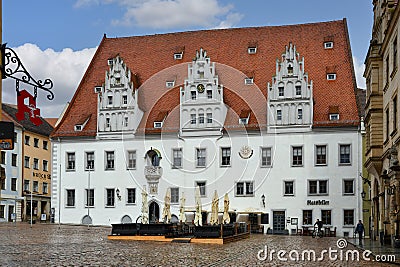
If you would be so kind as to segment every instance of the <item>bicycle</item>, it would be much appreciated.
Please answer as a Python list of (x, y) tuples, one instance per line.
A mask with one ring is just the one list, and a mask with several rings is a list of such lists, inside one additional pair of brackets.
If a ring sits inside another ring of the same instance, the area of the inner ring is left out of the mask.
[(317, 226), (314, 226), (314, 230), (312, 234), (312, 237), (315, 238), (322, 238), (323, 236), (323, 232), (320, 230), (319, 230)]

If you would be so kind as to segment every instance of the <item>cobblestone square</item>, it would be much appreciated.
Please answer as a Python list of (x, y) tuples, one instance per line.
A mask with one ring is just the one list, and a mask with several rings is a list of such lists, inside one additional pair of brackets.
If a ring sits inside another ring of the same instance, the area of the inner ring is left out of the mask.
[[(32, 228), (27, 223), (13, 224), (0, 224), (0, 266), (365, 266), (391, 266), (391, 264), (372, 261), (362, 261), (362, 252), (350, 243), (341, 250), (359, 250), (360, 260), (340, 260), (340, 253), (337, 253), (339, 260), (330, 260), (328, 253), (323, 254), (322, 262), (317, 260), (323, 250), (338, 250), (338, 238), (332, 237), (325, 237), (318, 240), (308, 236), (285, 236), (253, 234), (247, 239), (222, 245), (210, 245), (186, 243), (174, 243), (143, 241), (115, 241), (107, 239), (107, 235), (111, 233), (111, 228), (103, 227), (92, 227), (49, 224), (34, 224)], [(300, 252), (313, 250), (316, 254), (316, 260), (294, 261), (289, 258), (295, 257), (294, 250)], [(263, 259), (265, 246), (267, 246), (268, 254), (273, 250), (272, 259)], [(280, 255), (288, 261), (278, 260), (278, 250), (283, 250), (287, 253)]]

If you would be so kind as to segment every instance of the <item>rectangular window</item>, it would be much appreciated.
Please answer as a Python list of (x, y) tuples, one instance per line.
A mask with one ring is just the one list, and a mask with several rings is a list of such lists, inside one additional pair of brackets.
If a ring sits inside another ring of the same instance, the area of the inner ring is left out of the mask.
[(191, 91), (191, 100), (196, 100), (197, 96), (196, 91)]
[(312, 216), (312, 210), (303, 210), (303, 225), (313, 225)]
[(115, 159), (114, 155), (114, 151), (107, 151), (106, 154), (106, 168), (104, 169), (109, 170), (114, 170)]
[(204, 113), (200, 113), (199, 116), (199, 124), (204, 124)]
[(386, 72), (385, 70), (386, 74), (386, 85), (384, 86), (388, 86), (390, 74), (389, 73), (389, 56), (387, 56), (386, 61), (386, 70), (385, 68)]
[(94, 207), (94, 189), (85, 189), (85, 206), (88, 207)]
[(268, 167), (272, 165), (272, 148), (270, 147), (266, 147), (268, 148), (261, 148), (261, 166), (264, 167)]
[(206, 165), (206, 149), (202, 148), (196, 148), (196, 166), (199, 167), (205, 167)]
[(39, 168), (39, 159), (35, 158), (34, 157), (33, 168), (33, 169), (38, 170)]
[(15, 167), (17, 166), (17, 154), (12, 154), (12, 161), (11, 165)]
[(351, 162), (351, 154), (350, 150), (351, 146), (349, 145), (340, 145), (339, 150), (340, 148), (340, 156), (339, 163), (342, 164), (350, 164)]
[(393, 71), (396, 70), (397, 66), (397, 37), (396, 37), (393, 42)]
[(324, 48), (327, 49), (332, 49), (333, 47), (333, 42), (331, 41), (327, 41), (329, 42), (324, 42)]
[(316, 165), (326, 165), (327, 163), (327, 146), (325, 145), (316, 145), (315, 150), (316, 148)]
[(6, 154), (6, 152), (5, 151), (1, 151), (0, 158), (0, 164), (5, 164)]
[(354, 195), (354, 180), (343, 180), (343, 193), (346, 195)]
[(294, 182), (292, 181), (284, 181), (284, 195), (287, 196), (293, 196), (294, 194)]
[(75, 170), (75, 152), (68, 152), (67, 155), (67, 170)]
[(332, 121), (338, 121), (339, 119), (339, 114), (335, 113), (331, 113), (333, 114), (329, 114), (329, 120)]
[(15, 131), (14, 133), (14, 143), (17, 143), (18, 141), (18, 135)]
[(5, 184), (6, 179), (0, 179), (0, 188), (1, 190), (5, 190), (6, 188), (6, 182)]
[(4, 220), (5, 216), (5, 205), (0, 205), (0, 218), (3, 218)]
[(38, 187), (39, 189), (39, 185), (38, 181), (33, 181), (33, 192), (37, 192), (39, 191)]
[(136, 169), (136, 151), (128, 151), (127, 154), (128, 152), (127, 167), (129, 169)]
[(129, 123), (129, 117), (124, 117), (123, 125), (124, 127), (128, 127)]
[(255, 54), (257, 50), (257, 47), (248, 47), (248, 54)]
[(122, 101), (123, 105), (127, 105), (128, 103), (128, 96), (127, 95), (123, 95), (122, 97)]
[(299, 107), (298, 112), (297, 116), (298, 114), (297, 118), (298, 116), (298, 120), (302, 120), (303, 116), (302, 108), (301, 110)]
[(331, 210), (321, 210), (321, 220), (324, 226), (325, 225), (331, 225)]
[(43, 141), (43, 148), (44, 150), (48, 150), (48, 141), (44, 140)]
[(95, 160), (94, 157), (94, 152), (86, 152), (85, 154), (86, 158), (86, 162), (85, 167), (86, 170), (94, 170), (94, 164)]
[(296, 94), (296, 96), (301, 96), (302, 94), (301, 86), (295, 86)]
[(136, 202), (136, 188), (127, 188), (127, 204), (135, 204)]
[(207, 123), (212, 123), (212, 113), (207, 113)]
[(112, 96), (108, 96), (108, 103), (107, 101), (108, 105), (112, 105), (113, 103), (113, 97)]
[(30, 191), (30, 181), (28, 180), (24, 180), (24, 191)]
[(284, 95), (284, 87), (278, 87), (278, 95), (279, 97), (283, 97)]
[(30, 145), (30, 136), (27, 136), (26, 134), (25, 139), (25, 145)]
[(397, 130), (397, 118), (398, 114), (397, 101), (397, 94), (393, 99), (393, 127), (393, 132)]
[(326, 180), (309, 180), (308, 183), (308, 194), (311, 195), (327, 195), (328, 193), (328, 181)]
[(231, 148), (221, 148), (221, 165), (224, 166), (230, 166), (231, 164)]
[(190, 123), (192, 124), (196, 124), (196, 114), (191, 114), (191, 119)]
[(106, 189), (106, 206), (109, 207), (114, 207), (115, 203), (115, 190), (113, 189)]
[(282, 119), (282, 111), (280, 110), (275, 111), (277, 112), (277, 121), (281, 121)]
[(344, 225), (354, 225), (354, 210), (344, 210)]
[(254, 82), (253, 78), (245, 78), (245, 85), (252, 85)]
[(47, 160), (43, 160), (42, 164), (43, 170), (44, 171), (48, 171), (48, 161)]
[(17, 178), (11, 178), (11, 191), (17, 191)]
[(196, 187), (197, 185), (200, 189), (200, 195), (202, 196), (206, 196), (206, 182), (196, 182)]
[(174, 53), (174, 58), (175, 60), (179, 60), (183, 58), (183, 52), (179, 52), (181, 53)]
[(69, 207), (74, 207), (75, 205), (75, 190), (73, 189), (68, 189), (66, 190), (67, 196), (67, 201), (66, 206)]
[(175, 188), (171, 188), (171, 203), (179, 203), (179, 188), (177, 187), (173, 187)]
[(24, 167), (26, 168), (30, 168), (30, 157), (26, 156), (24, 158)]
[(44, 182), (43, 181), (42, 188), (42, 192), (45, 194), (49, 193), (48, 192), (48, 183)]
[(302, 148), (301, 146), (299, 147), (292, 147), (292, 166), (302, 166), (303, 164), (303, 160), (302, 162), (303, 157)]
[(39, 147), (39, 139), (38, 138), (34, 138), (34, 147)]
[(173, 152), (173, 168), (181, 168), (182, 166), (182, 149), (180, 148), (178, 149), (173, 149), (172, 154)]
[(236, 187), (235, 193), (236, 191), (236, 196), (253, 196), (254, 194), (254, 183), (251, 181), (246, 181), (242, 182), (237, 182), (235, 187)]
[(106, 128), (110, 128), (110, 118), (106, 118)]

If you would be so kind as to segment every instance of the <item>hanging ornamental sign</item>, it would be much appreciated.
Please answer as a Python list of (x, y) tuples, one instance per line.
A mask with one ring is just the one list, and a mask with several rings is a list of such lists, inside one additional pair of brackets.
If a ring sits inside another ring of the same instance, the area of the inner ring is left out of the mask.
[(248, 159), (253, 155), (253, 151), (250, 146), (246, 145), (242, 146), (239, 152), (239, 156), (244, 159)]
[[(2, 63), (1, 67), (2, 75), (2, 79), (11, 78), (16, 81), (17, 102), (18, 112), (16, 113), (16, 117), (19, 121), (24, 120), (27, 114), (30, 121), (37, 126), (43, 123), (40, 117), (40, 109), (36, 108), (37, 89), (45, 90), (48, 94), (47, 97), (50, 101), (54, 99), (54, 94), (51, 90), (53, 87), (53, 83), (50, 79), (40, 80), (36, 80), (30, 75), (13, 49), (6, 47), (6, 44), (2, 44), (1, 49)], [(20, 90), (20, 82), (29, 85), (33, 87), (33, 95), (26, 90)]]

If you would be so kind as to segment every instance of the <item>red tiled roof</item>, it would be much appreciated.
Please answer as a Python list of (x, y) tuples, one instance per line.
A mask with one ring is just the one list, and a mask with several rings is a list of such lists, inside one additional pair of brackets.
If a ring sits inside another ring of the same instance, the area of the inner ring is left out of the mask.
[[(146, 129), (153, 128), (153, 123), (161, 111), (170, 111), (162, 127), (176, 132), (179, 128), (179, 88), (187, 77), (188, 65), (201, 47), (206, 50), (211, 62), (216, 62), (216, 72), (224, 89), (224, 101), (228, 107), (225, 129), (232, 124), (237, 125), (239, 116), (244, 109), (252, 110), (249, 124), (257, 124), (257, 128), (266, 128), (267, 84), (276, 73), (276, 59), (280, 60), (285, 48), (290, 42), (294, 44), (301, 57), (305, 59), (305, 69), (313, 83), (314, 111), (314, 127), (331, 125), (338, 126), (358, 125), (358, 117), (355, 93), (356, 85), (346, 21), (344, 20), (296, 25), (241, 28), (197, 31), (118, 38), (103, 38), (61, 122), (55, 130), (52, 136), (96, 136), (97, 110), (97, 97), (93, 88), (104, 83), (105, 72), (109, 69), (107, 60), (119, 55), (135, 77), (134, 85), (141, 85), (138, 91), (139, 106), (145, 113), (137, 131), (149, 133)], [(341, 119), (333, 124), (328, 121), (329, 106), (338, 106)], [(74, 126), (82, 116), (92, 115), (82, 132), (74, 132)], [(328, 70), (335, 70), (337, 78), (333, 81), (327, 81), (326, 76)], [(244, 85), (244, 79), (251, 73), (254, 78), (254, 85)], [(164, 83), (174, 77), (176, 88), (166, 88)], [(333, 49), (324, 49), (324, 40), (334, 40)], [(173, 54), (179, 50), (184, 52), (182, 60), (174, 60)], [(258, 46), (256, 54), (248, 54), (248, 48), (250, 44)]]

